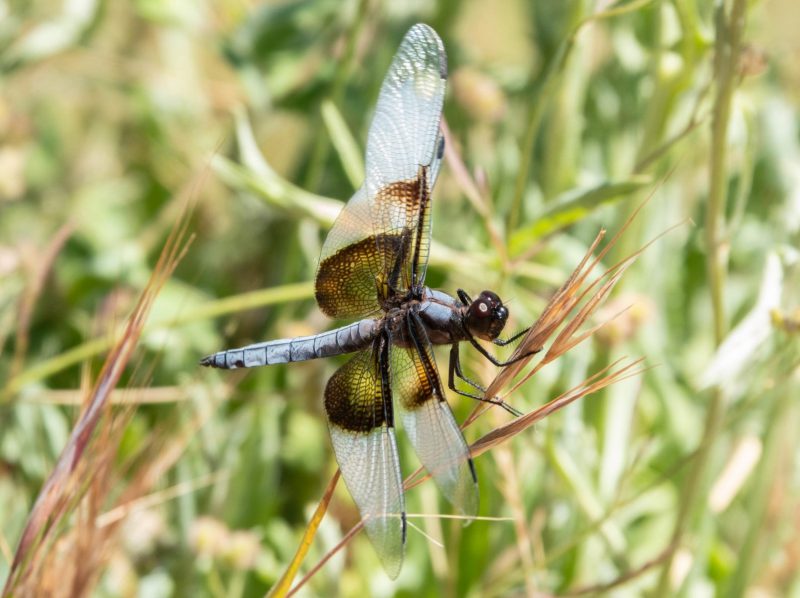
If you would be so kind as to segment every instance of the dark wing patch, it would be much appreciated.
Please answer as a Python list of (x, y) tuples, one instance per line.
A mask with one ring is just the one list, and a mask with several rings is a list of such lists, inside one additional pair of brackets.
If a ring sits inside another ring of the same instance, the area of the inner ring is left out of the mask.
[(373, 345), (373, 349), (359, 352), (332, 375), (327, 384), (324, 397), (325, 410), (330, 423), (348, 432), (357, 433), (369, 432), (384, 425), (394, 425), (391, 421), (391, 397), (384, 396), (388, 389), (384, 388), (378, 369), (380, 346), (383, 341), (380, 337)]
[(335, 373), (328, 383), (325, 393), (325, 405), (333, 448), (343, 477), (364, 521), (365, 529), (388, 575), (393, 579), (399, 574), (403, 559), (406, 525), (401, 473), (394, 429), (388, 375), (388, 348), (385, 338), (378, 337), (373, 350), (358, 353)]

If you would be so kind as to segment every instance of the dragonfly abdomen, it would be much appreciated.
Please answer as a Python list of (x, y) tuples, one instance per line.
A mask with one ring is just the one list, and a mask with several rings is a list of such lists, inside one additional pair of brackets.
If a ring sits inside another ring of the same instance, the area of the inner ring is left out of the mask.
[(218, 352), (201, 359), (200, 364), (205, 366), (224, 369), (248, 368), (320, 358), (349, 353), (368, 348), (378, 332), (378, 320), (364, 319), (358, 322), (316, 335), (286, 339), (279, 339)]

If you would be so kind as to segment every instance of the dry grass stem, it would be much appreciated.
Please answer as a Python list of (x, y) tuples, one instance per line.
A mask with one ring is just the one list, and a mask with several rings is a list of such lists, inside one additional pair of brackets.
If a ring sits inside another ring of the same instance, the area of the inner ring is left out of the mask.
[(480, 186), (470, 174), (457, 149), (446, 121), (442, 119), (442, 128), (445, 139), (445, 156), (454, 178), (475, 210), (482, 216), (482, 221), (486, 227), (494, 251), (504, 265), (508, 263), (508, 252), (501, 234), (493, 220), (490, 195), (485, 192), (485, 187)]
[[(100, 529), (120, 521), (134, 513), (145, 510), (164, 503), (197, 490), (217, 483), (224, 480), (228, 477), (228, 472), (219, 471), (198, 478), (177, 484), (166, 489), (137, 497), (119, 504), (113, 508), (97, 516), (94, 520), (94, 524)], [(155, 472), (160, 472), (164, 468), (157, 468)], [(147, 477), (154, 477), (151, 472)]]
[[(113, 390), (110, 395), (109, 402), (114, 405), (129, 405), (162, 404), (185, 402), (189, 400), (185, 391), (182, 386), (174, 386), (126, 388)], [(81, 405), (85, 395), (79, 390), (54, 389), (52, 390), (43, 390), (39, 393), (25, 398), (25, 402), (37, 404), (66, 405)]]
[(336, 546), (331, 549), (294, 587), (285, 596), (292, 596), (320, 570), (324, 566), (327, 561), (348, 544), (353, 537), (364, 527), (364, 520), (361, 520), (349, 530)]
[[(131, 360), (153, 302), (185, 253), (191, 240), (187, 240), (185, 212), (168, 239), (151, 276), (122, 333), (110, 352), (94, 386), (87, 394), (82, 411), (64, 448), (31, 511), (17, 547), (3, 592), (4, 595), (28, 595), (46, 593), (53, 595), (85, 595), (90, 589), (107, 554), (102, 548), (111, 539), (114, 525), (100, 530), (94, 524), (103, 498), (110, 494), (114, 478), (112, 465), (122, 433), (131, 415), (129, 408), (113, 415), (110, 406), (111, 394)], [(69, 528), (68, 516), (77, 510), (77, 524)]]
[(631, 581), (639, 577), (665, 561), (673, 550), (673, 546), (669, 546), (655, 557), (649, 560), (637, 568), (626, 572), (608, 583), (590, 585), (566, 593), (567, 596), (602, 595)]
[(493, 453), (501, 475), (499, 487), (504, 499), (504, 503), (508, 506), (513, 515), (514, 528), (516, 539), (516, 546), (527, 595), (533, 595), (535, 591), (534, 576), (535, 567), (532, 540), (528, 532), (528, 528), (524, 505), (520, 502), (521, 489), (513, 454), (508, 447), (500, 447)]
[[(272, 598), (279, 598), (292, 594), (304, 584), (309, 575), (302, 579), (294, 589), (290, 587), (311, 545), (329, 505), (340, 476), (340, 471), (338, 467), (328, 484), (314, 513), (305, 530), (300, 544), (293, 559), (278, 582), (272, 588), (268, 594)], [(317, 569), (321, 567), (338, 549), (338, 547), (332, 551), (318, 564)], [(350, 533), (345, 538), (352, 537)], [(343, 542), (338, 546), (344, 546)]]
[(520, 433), (535, 423), (575, 401), (583, 397), (596, 392), (610, 385), (643, 373), (648, 368), (632, 369), (643, 362), (643, 357), (625, 365), (616, 371), (611, 371), (623, 362), (625, 358), (621, 358), (601, 370), (577, 386), (569, 390), (537, 409), (494, 429), (473, 443), (470, 447), (473, 458)]
[[(500, 390), (519, 374), (544, 347), (549, 339), (564, 323), (573, 311), (580, 306), (577, 312), (561, 330), (549, 348), (535, 366), (503, 394), (502, 398), (509, 396), (547, 364), (556, 360), (590, 337), (601, 328), (624, 313), (627, 308), (621, 310), (608, 319), (595, 325), (579, 334), (578, 332), (597, 310), (619, 281), (624, 273), (646, 249), (662, 237), (676, 228), (684, 225), (686, 221), (680, 222), (666, 229), (630, 255), (608, 268), (586, 287), (582, 287), (593, 270), (616, 243), (642, 208), (652, 195), (634, 211), (621, 228), (592, 260), (592, 255), (604, 237), (605, 231), (601, 230), (578, 265), (567, 280), (551, 298), (540, 316), (512, 354), (512, 358), (526, 354), (531, 355), (501, 369), (489, 385), (485, 394), (486, 398), (500, 396)], [(486, 403), (478, 404), (462, 426), (467, 426), (493, 405)]]
[(8, 378), (12, 378), (22, 369), (29, 342), (29, 331), (34, 308), (39, 298), (56, 259), (64, 245), (74, 231), (74, 223), (65, 223), (56, 233), (41, 255), (37, 255), (31, 259), (33, 272), (19, 305), (17, 317), (17, 328), (14, 354)]

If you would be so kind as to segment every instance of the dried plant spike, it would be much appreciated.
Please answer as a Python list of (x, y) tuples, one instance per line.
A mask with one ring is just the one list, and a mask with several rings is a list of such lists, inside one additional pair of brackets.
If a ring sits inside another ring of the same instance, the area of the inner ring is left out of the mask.
[(575, 401), (610, 385), (633, 376), (637, 376), (644, 372), (646, 368), (636, 370), (632, 369), (643, 362), (641, 358), (627, 364), (615, 371), (610, 371), (621, 364), (625, 358), (620, 358), (578, 385), (569, 390), (537, 409), (507, 423), (489, 432), (471, 445), (471, 452), (473, 456), (477, 456), (520, 433), (539, 421)]
[[(552, 335), (558, 328), (573, 309), (579, 299), (579, 293), (581, 285), (591, 271), (593, 264), (586, 270), (586, 265), (590, 263), (593, 253), (601, 242), (607, 232), (603, 229), (599, 232), (581, 260), (562, 286), (554, 293), (540, 316), (523, 339), (513, 354), (512, 358), (528, 352), (541, 350)], [(505, 385), (530, 363), (534, 356), (516, 362), (500, 370), (487, 389), (486, 396), (496, 396)], [(487, 407), (478, 404), (467, 421), (473, 421), (475, 417)]]
[[(124, 410), (120, 419), (115, 420), (110, 417), (111, 395), (133, 355), (149, 312), (156, 297), (187, 250), (191, 240), (187, 240), (188, 213), (185, 208), (166, 242), (150, 278), (116, 343), (112, 348), (93, 387), (87, 395), (78, 420), (50, 475), (45, 482), (30, 513), (16, 550), (3, 591), (4, 595), (23, 594), (41, 587), (39, 583), (41, 568), (46, 566), (66, 517), (86, 497), (90, 505), (96, 505), (100, 495), (109, 491), (107, 485), (109, 478), (108, 461), (116, 451), (111, 432), (117, 431), (116, 442), (131, 410)], [(99, 563), (86, 560), (78, 563), (79, 570), (74, 571), (73, 589), (82, 594), (88, 587)], [(80, 534), (72, 538), (80, 541)], [(85, 528), (77, 527), (81, 534)]]
[[(624, 273), (646, 249), (669, 232), (686, 224), (685, 220), (670, 226), (632, 253), (611, 266), (584, 287), (585, 282), (600, 260), (619, 239), (621, 234), (631, 224), (632, 219), (651, 198), (652, 194), (639, 205), (623, 226), (599, 252), (596, 258), (591, 259), (605, 235), (605, 229), (600, 231), (579, 263), (562, 286), (553, 295), (540, 316), (511, 357), (535, 350), (541, 350), (556, 331), (565, 323), (572, 312), (578, 305), (582, 305), (578, 312), (558, 334), (548, 349), (531, 370), (505, 393), (499, 392), (530, 363), (534, 356), (521, 360), (501, 369), (489, 385), (485, 397), (507, 397), (533, 376), (545, 365), (554, 361), (594, 334), (605, 323), (600, 323), (578, 335), (574, 336), (608, 296)], [(468, 417), (467, 423), (471, 423), (491, 405), (479, 404)]]

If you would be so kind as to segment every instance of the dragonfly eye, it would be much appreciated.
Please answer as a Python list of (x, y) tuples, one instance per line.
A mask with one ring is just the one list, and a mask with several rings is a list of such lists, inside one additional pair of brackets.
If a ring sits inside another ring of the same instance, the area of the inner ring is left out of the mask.
[(484, 291), (471, 303), (466, 316), (466, 324), (469, 330), (474, 336), (486, 340), (493, 340), (499, 336), (508, 318), (508, 310), (497, 295), (491, 291)]

